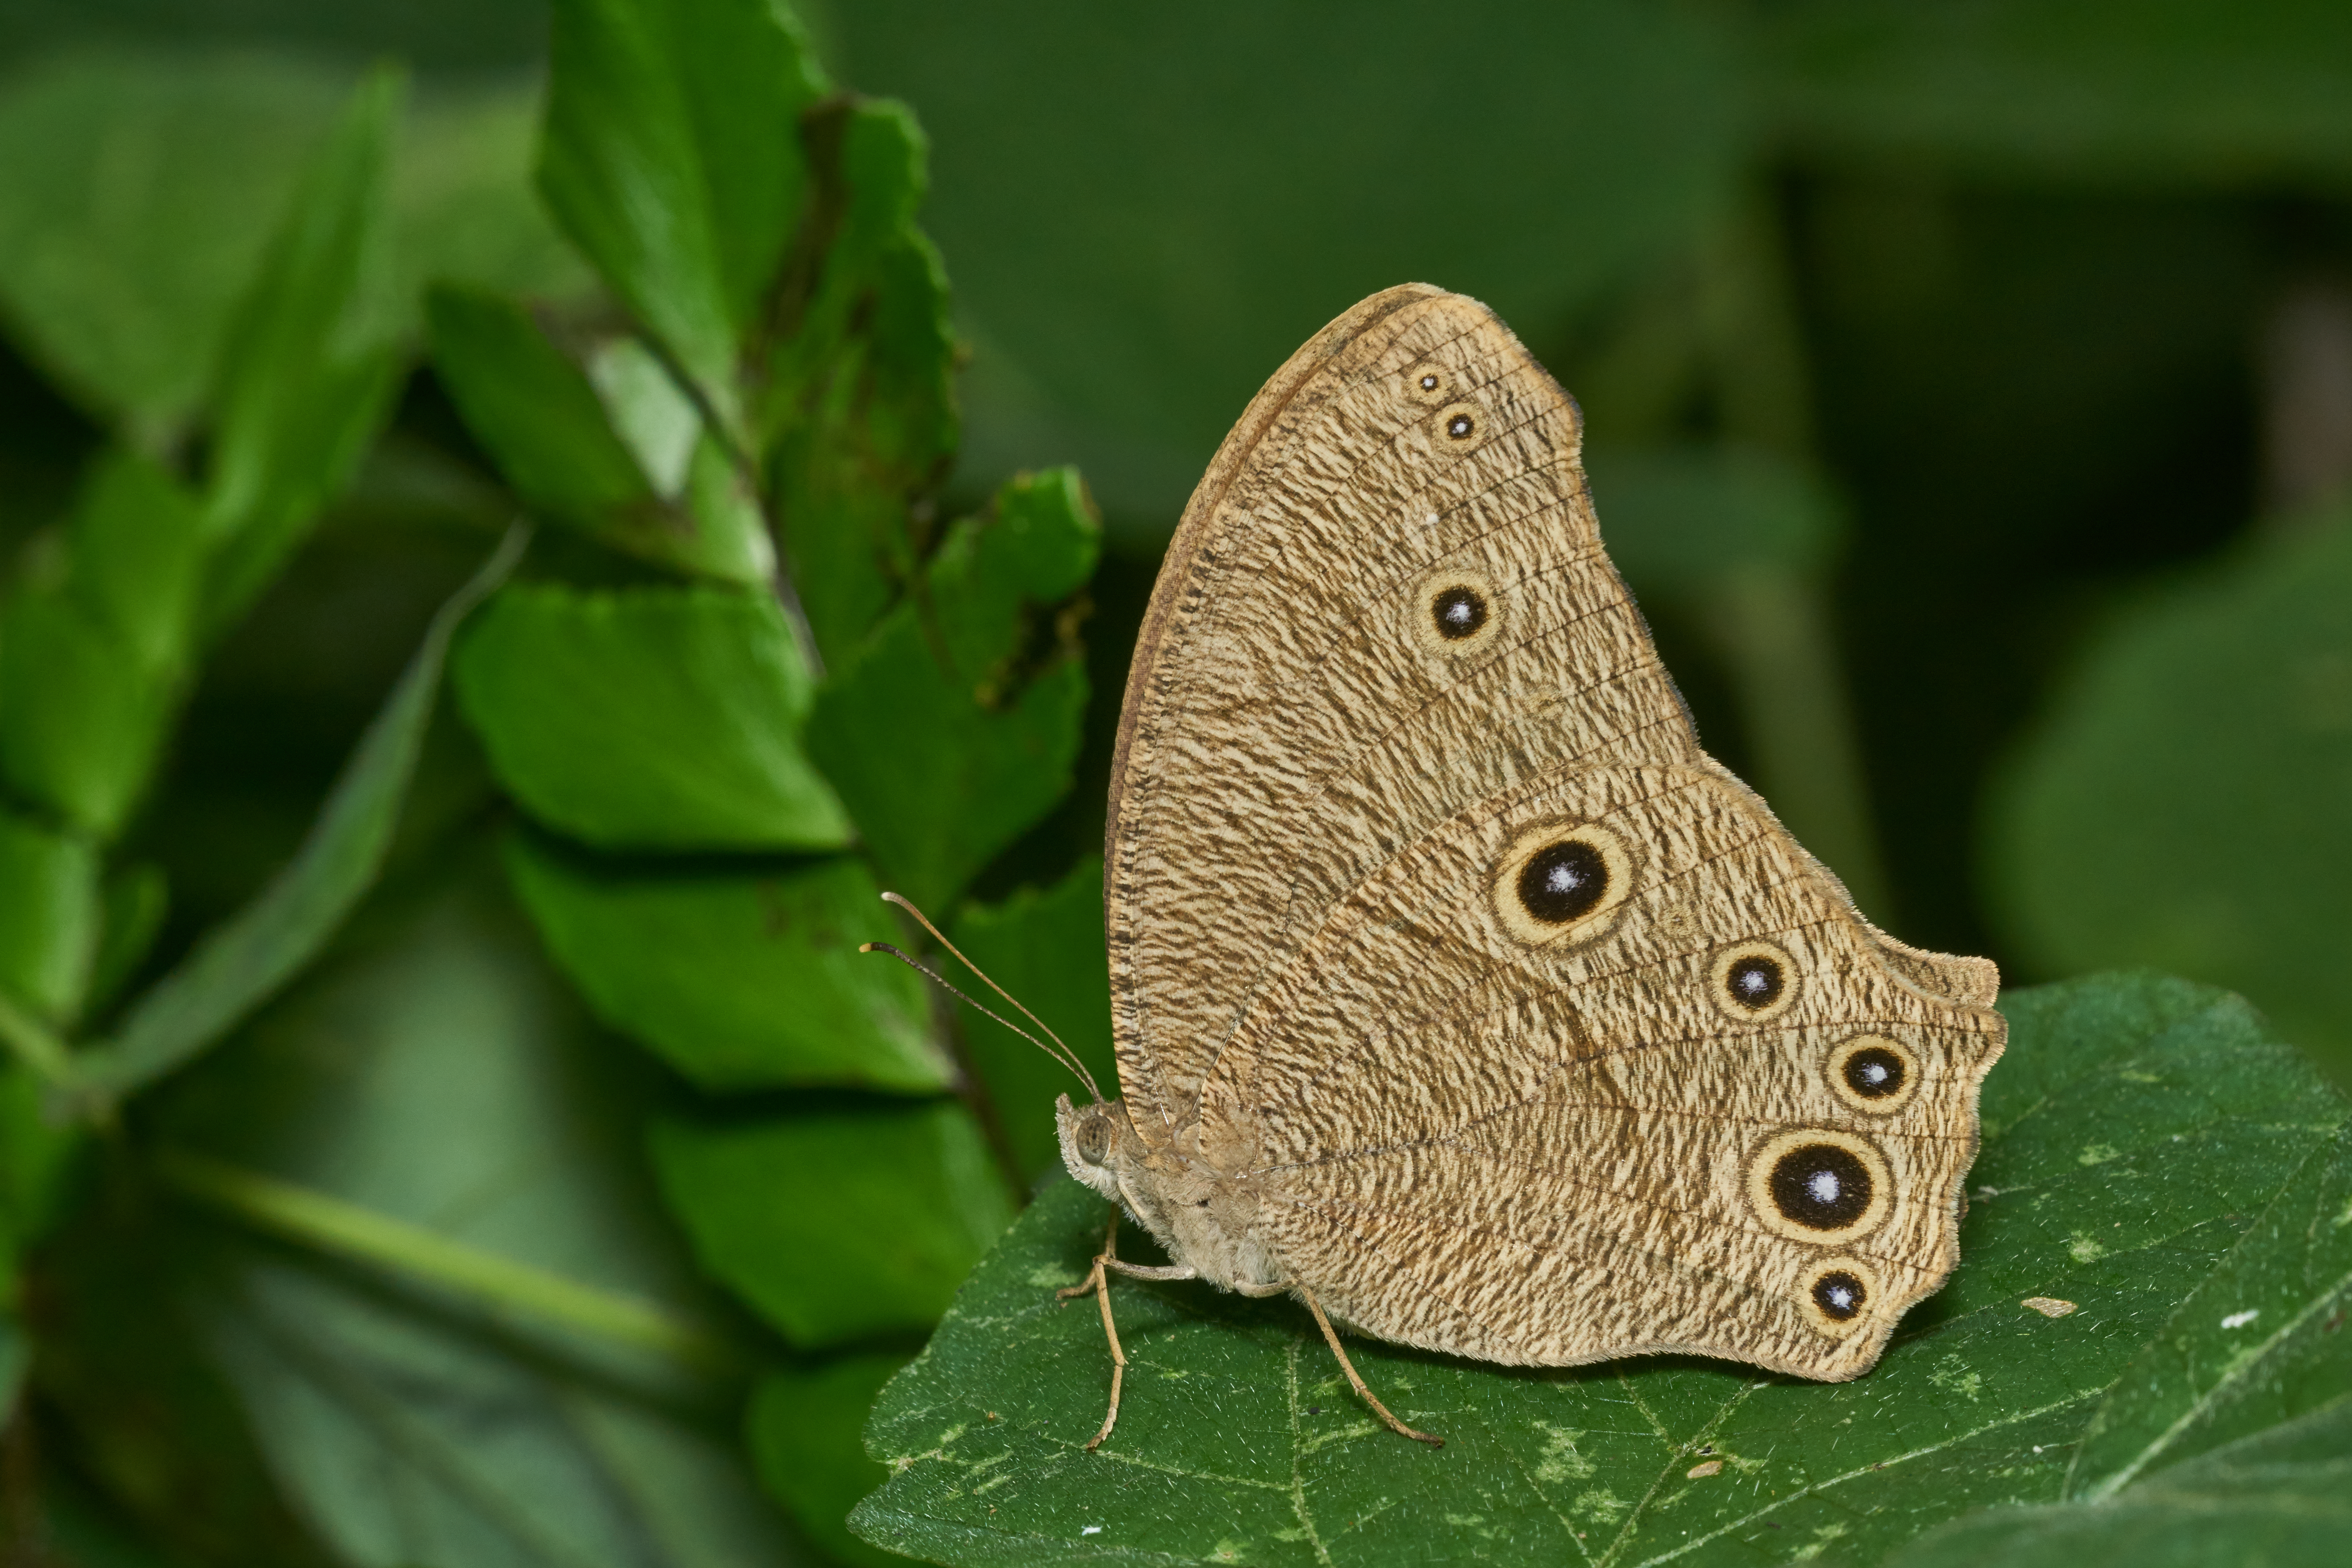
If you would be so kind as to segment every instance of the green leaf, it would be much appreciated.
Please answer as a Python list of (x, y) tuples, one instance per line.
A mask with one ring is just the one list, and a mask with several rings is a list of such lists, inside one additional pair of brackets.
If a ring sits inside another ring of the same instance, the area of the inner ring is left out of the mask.
[(2337, 64), (2352, 50), (2352, 16), (2326, 0), (2281, 0), (2221, 10), (2195, 0), (2003, 0), (1965, 5), (1915, 5), (1879, 0), (1813, 0), (1768, 12), (1760, 53), (1785, 131), (1808, 151), (1848, 158), (1929, 160), (2001, 175), (2244, 185), (2290, 183), (2336, 189), (2352, 165), (2352, 119)]
[(108, 841), (121, 830), (148, 782), (173, 707), (174, 690), (142, 670), (114, 634), (66, 591), (28, 580), (11, 596), (0, 634), (0, 770), (15, 789), (93, 838)]
[(1075, 471), (1063, 469), (1008, 481), (988, 515), (957, 524), (926, 569), (923, 591), (898, 605), (822, 693), (809, 731), (810, 751), (850, 807), (887, 881), (919, 904), (943, 908), (976, 872), (1047, 811), (1068, 788), (1087, 690), (1085, 665), (1076, 653), (1076, 620), (1061, 611), (1092, 575), (1100, 528)]
[[(967, 905), (950, 928), (950, 937), (969, 958), (1045, 1022), (1076, 1052), (1108, 1092), (1115, 1092), (1117, 1071), (1112, 1050), (1108, 959), (1105, 943), (1102, 862), (1090, 856), (1050, 890), (1024, 889), (997, 905)], [(966, 1009), (961, 1016), (971, 1068), (988, 1091), (1025, 1179), (1032, 1179), (1058, 1167), (1061, 1156), (1052, 1104), (1065, 1092), (1082, 1104), (1087, 1096), (1070, 1072), (1044, 1051), (993, 1022)], [(1028, 1026), (989, 995), (991, 1008)]]
[(857, 1568), (882, 1568), (905, 1559), (878, 1551), (850, 1534), (844, 1521), (856, 1502), (887, 1478), (885, 1469), (863, 1454), (858, 1437), (878, 1390), (908, 1359), (903, 1354), (847, 1354), (809, 1369), (785, 1369), (766, 1376), (756, 1390), (747, 1418), (747, 1434), (756, 1467), (766, 1490), (790, 1508), (798, 1522), (830, 1555)]
[(585, 299), (594, 292), (594, 276), (554, 225), (536, 194), (532, 175), (543, 97), (540, 82), (524, 80), (454, 85), (445, 78), (425, 81), (400, 133), (394, 170), (393, 201), (399, 223), (399, 255), (403, 299), (419, 297), (427, 279), (521, 293), (537, 299), (571, 301)]
[(69, 1021), (79, 1010), (89, 983), (101, 928), (98, 853), (87, 841), (53, 832), (0, 809), (0, 992), (52, 1027)]
[(761, 419), (788, 550), (815, 637), (829, 661), (845, 660), (912, 579), (924, 539), (912, 509), (943, 480), (959, 436), (952, 380), (956, 360), (945, 274), (934, 247), (914, 225), (926, 185), (927, 142), (910, 112), (895, 103), (847, 99), (814, 115), (810, 131), (824, 192), (819, 209), (835, 215), (834, 225), (803, 240), (824, 245), (820, 266), (804, 297), (791, 293), (767, 366), (768, 386)]
[(188, 659), (203, 580), (202, 521), (194, 501), (168, 475), (142, 459), (118, 451), (100, 460), (81, 497), (66, 535), (68, 580), (76, 598), (129, 653), (135, 668), (159, 682), (176, 674)]
[[(2341, 1075), (2352, 1073), (2352, 999), (2340, 983), (2343, 931), (2352, 928), (2352, 822), (2344, 786), (2352, 774), (2352, 518), (2341, 516), (2300, 533), (2263, 539), (2232, 562), (2117, 617), (2093, 643), (1996, 792), (1988, 842), (1999, 909), (2026, 953), (2051, 973), (2121, 962), (2158, 965), (2242, 989)], [(2182, 877), (2178, 845), (2197, 844), (2197, 875)]]
[[(2339, 1141), (2347, 1106), (2233, 997), (2179, 982), (2119, 976), (2009, 996), (2012, 1043), (1984, 1089), (1985, 1124), (1958, 1271), (1944, 1291), (1914, 1312), (1875, 1370), (1848, 1385), (1816, 1385), (1693, 1358), (1640, 1358), (1591, 1368), (1511, 1372), (1360, 1340), (1350, 1351), (1369, 1384), (1404, 1419), (1447, 1439), (1435, 1452), (1385, 1432), (1352, 1396), (1305, 1312), (1289, 1301), (1250, 1302), (1192, 1283), (1115, 1282), (1111, 1291), (1130, 1366), (1118, 1430), (1097, 1455), (1080, 1447), (1100, 1421), (1109, 1364), (1092, 1302), (1055, 1301), (1098, 1247), (1105, 1205), (1072, 1182), (1051, 1186), (966, 1285), (925, 1354), (886, 1389), (868, 1427), (869, 1450), (897, 1472), (852, 1518), (859, 1535), (890, 1548), (958, 1563), (1101, 1561), (1409, 1562), (1479, 1551), (1507, 1561), (1739, 1563), (1816, 1553), (1870, 1563), (1927, 1528), (1979, 1506), (2055, 1502), (2107, 1414), (2137, 1408), (2136, 1358), (2170, 1334), (2208, 1281), (2248, 1270), (2280, 1286), (2297, 1319), (2347, 1291), (2342, 1274), (2277, 1273), (2263, 1260), (2311, 1210), (2300, 1183)], [(2029, 1297), (2074, 1303), (2056, 1319), (2021, 1304)]]
[[(425, 308), (436, 370), (475, 435), (488, 448), (516, 491), (537, 514), (584, 529), (619, 549), (664, 564), (749, 584), (765, 584), (773, 570), (773, 552), (759, 509), (698, 503), (687, 493), (701, 425), (699, 415), (667, 380), (667, 372), (629, 339), (607, 346), (612, 350), (636, 350), (656, 395), (665, 396), (679, 417), (680, 455), (658, 493), (647, 474), (660, 468), (643, 462), (610, 413), (595, 382), (560, 348), (520, 305), (487, 293), (445, 287), (432, 290)], [(710, 482), (722, 483), (732, 468), (715, 442), (701, 443), (719, 470)]]
[(401, 78), (388, 69), (376, 72), (360, 87), (329, 144), (312, 166), (243, 302), (222, 354), (205, 506), (207, 532), (216, 547), (206, 612), (215, 630), (232, 622), (273, 577), (323, 504), (341, 484), (369, 445), (395, 383), (403, 300), (397, 287), (389, 190), (391, 144), (402, 96)]
[(193, 953), (132, 1003), (114, 1037), (77, 1055), (72, 1082), (78, 1092), (104, 1100), (123, 1095), (173, 1070), (216, 1041), (277, 992), (318, 954), (375, 879), (393, 836), (435, 706), (450, 641), (464, 618), (502, 582), (521, 553), (526, 537), (518, 532), (437, 612), (415, 653), (350, 758), (296, 857), (240, 913), (203, 937)]
[(92, 959), (84, 1011), (94, 1016), (108, 1008), (147, 956), (161, 931), (170, 905), (168, 879), (160, 865), (143, 862), (123, 866), (108, 877), (102, 891), (99, 942)]
[[(727, 1437), (733, 1389), (641, 1337), (591, 1334), (585, 1318), (553, 1323), (520, 1298), (502, 1308), (489, 1270), (467, 1291), (353, 1248), (305, 1246), (304, 1228), (265, 1223), (268, 1246), (212, 1225), (207, 1249), (172, 1283), (239, 1399), (283, 1493), (320, 1540), (346, 1563), (465, 1568), (752, 1568), (777, 1561), (780, 1534)], [(234, 1045), (160, 1097), (152, 1122), (171, 1148), (194, 1148), (356, 1213), (508, 1266), (650, 1306), (688, 1322), (708, 1318), (688, 1263), (634, 1171), (632, 1125), (646, 1086), (604, 1052), (477, 853), (447, 865), (396, 905), (376, 905), (367, 940), (348, 946)], [(250, 1216), (206, 1193), (208, 1203), (235, 1220)]]
[(954, 1071), (932, 1038), (929, 1000), (919, 977), (902, 966), (858, 952), (860, 943), (902, 937), (862, 862), (845, 856), (781, 870), (745, 867), (699, 874), (600, 868), (520, 836), (509, 845), (509, 873), (551, 952), (604, 1021), (637, 1038), (704, 1089), (830, 1085), (934, 1092), (951, 1084)]
[(455, 678), (463, 706), (505, 787), (538, 819), (587, 842), (614, 848), (793, 850), (840, 848), (849, 826), (831, 789), (802, 754), (798, 738), (813, 696), (807, 670), (782, 612), (767, 593), (709, 588), (589, 591), (549, 584), (517, 585), (493, 601), (459, 651)]
[(821, 73), (786, 10), (757, 0), (693, 0), (682, 5), (647, 0), (561, 0), (554, 9), (551, 86), (539, 186), (557, 219), (724, 420), (733, 420), (738, 343), (754, 321), (803, 202), (806, 178), (799, 143), (799, 113), (825, 89)]
[(193, 421), (208, 389), (230, 318), (307, 159), (326, 136), (345, 80), (316, 68), (249, 54), (207, 58), (178, 53), (147, 58), (87, 53), (56, 57), (16, 73), (0, 90), (0, 296), (14, 334), (89, 410), (104, 420), (120, 420), (141, 450), (167, 451)]
[(2352, 1512), (2352, 1400), (2340, 1398), (2314, 1414), (2217, 1450), (2101, 1505), (1983, 1511), (1962, 1517), (1891, 1558), (1893, 1568), (1971, 1568), (1989, 1562), (2019, 1568), (2075, 1568), (2085, 1562), (2132, 1564), (2134, 1568), (2202, 1568), (2210, 1563), (2326, 1566), (2340, 1560)]
[[(54, 1124), (44, 1113), (45, 1082), (19, 1064), (0, 1062), (0, 1314), (15, 1305), (10, 1281), (16, 1253), (47, 1231), (59, 1211), (73, 1158), (84, 1145), (80, 1130)], [(5, 1396), (0, 1396), (0, 1410), (5, 1407)]]
[(951, 1101), (914, 1106), (850, 1107), (791, 1115), (744, 1126), (699, 1127), (674, 1122), (656, 1125), (651, 1145), (663, 1189), (688, 1228), (705, 1268), (751, 1304), (798, 1348), (818, 1349), (930, 1325), (971, 1265), (1013, 1219), (1013, 1207), (971, 1113)]

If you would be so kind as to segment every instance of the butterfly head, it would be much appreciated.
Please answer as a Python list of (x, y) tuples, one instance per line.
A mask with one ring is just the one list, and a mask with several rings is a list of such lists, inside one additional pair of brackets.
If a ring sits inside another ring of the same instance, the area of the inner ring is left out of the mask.
[(1116, 1202), (1120, 1199), (1118, 1172), (1127, 1160), (1134, 1137), (1121, 1101), (1115, 1100), (1075, 1106), (1067, 1094), (1058, 1097), (1055, 1108), (1060, 1146), (1065, 1164), (1073, 1177)]

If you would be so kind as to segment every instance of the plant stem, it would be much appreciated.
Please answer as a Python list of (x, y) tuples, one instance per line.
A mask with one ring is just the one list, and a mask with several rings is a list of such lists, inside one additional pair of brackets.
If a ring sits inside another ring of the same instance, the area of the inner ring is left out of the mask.
[(388, 1268), (455, 1291), (480, 1304), (713, 1369), (731, 1368), (740, 1359), (725, 1342), (659, 1305), (596, 1287), (452, 1239), (443, 1234), (310, 1189), (185, 1151), (165, 1149), (153, 1155), (155, 1169), (169, 1184), (189, 1197), (260, 1228), (335, 1255)]

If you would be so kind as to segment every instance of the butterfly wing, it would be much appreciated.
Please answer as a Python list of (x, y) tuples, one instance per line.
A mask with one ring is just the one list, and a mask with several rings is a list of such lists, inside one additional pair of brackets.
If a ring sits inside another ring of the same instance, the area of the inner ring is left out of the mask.
[[(1974, 1084), (2000, 1042), (1989, 965), (1915, 952), (1875, 933), (1754, 798), (1707, 759), (1601, 543), (1582, 480), (1576, 408), (1483, 306), (1412, 285), (1360, 304), (1299, 351), (1252, 404), (1193, 497), (1155, 592), (1127, 690), (1107, 849), (1107, 915), (1122, 1088), (1139, 1133), (1157, 1145), (1188, 1132), (1259, 1174), (1263, 1227), (1293, 1273), (1357, 1324), (1391, 1338), (1508, 1361), (1556, 1362), (1675, 1344), (1822, 1372), (1882, 1338), (1841, 1322), (1806, 1354), (1708, 1328), (1726, 1299), (1794, 1301), (1790, 1270), (1838, 1260), (1872, 1326), (1950, 1267), (1951, 1197), (1973, 1141)], [(1906, 1236), (1898, 1265), (1789, 1236), (1724, 1204), (1751, 1188), (1753, 1127), (1821, 1111), (1801, 1053), (1844, 1051), (1880, 1013), (1889, 1061), (1912, 1062), (1903, 1115), (1947, 1113), (1942, 1155), (1913, 1158), (1883, 1115), (1790, 1146), (1823, 1168), (1783, 1180), (1880, 1178), (1868, 1236)], [(1790, 999), (1762, 1021), (1674, 988), (1744, 942), (1777, 943)], [(1533, 891), (1514, 936), (1497, 880), (1507, 861)], [(1606, 908), (1575, 908), (1599, 881)], [(1594, 1290), (1622, 1305), (1594, 1317)]]

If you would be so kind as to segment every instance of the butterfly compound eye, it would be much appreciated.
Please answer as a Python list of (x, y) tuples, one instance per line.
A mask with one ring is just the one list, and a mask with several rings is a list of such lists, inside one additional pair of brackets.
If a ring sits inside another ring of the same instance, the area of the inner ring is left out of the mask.
[(1892, 1202), (1890, 1176), (1884, 1157), (1869, 1141), (1852, 1134), (1824, 1129), (1800, 1129), (1775, 1135), (1754, 1155), (1749, 1167), (1748, 1198), (1759, 1218), (1769, 1229), (1789, 1239), (1815, 1243), (1838, 1243), (1874, 1229), (1884, 1218)]
[(1075, 1133), (1075, 1143), (1080, 1157), (1089, 1165), (1101, 1166), (1108, 1157), (1110, 1141), (1110, 1129), (1100, 1117), (1088, 1116), (1080, 1123)]

